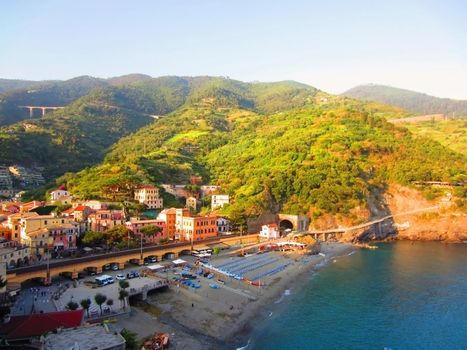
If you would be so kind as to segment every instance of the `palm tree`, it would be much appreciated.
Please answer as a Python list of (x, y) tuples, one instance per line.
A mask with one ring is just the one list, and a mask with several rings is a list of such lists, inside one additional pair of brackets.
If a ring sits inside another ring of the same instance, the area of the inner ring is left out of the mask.
[(87, 316), (89, 319), (89, 309), (91, 305), (91, 301), (88, 297), (87, 299), (82, 299), (80, 302), (80, 304), (85, 311), (86, 309)]
[(106, 305), (110, 307), (114, 304), (114, 303), (113, 299), (109, 299), (106, 301)]
[(100, 293), (99, 293), (95, 295), (94, 299), (97, 305), (98, 304), (99, 305), (101, 316), (102, 314), (102, 304), (107, 301), (107, 296), (104, 295)]
[(123, 307), (125, 310), (126, 306), (126, 297), (128, 296), (128, 292), (124, 289), (120, 289), (119, 292), (119, 299), (122, 304), (123, 304)]
[(125, 280), (120, 280), (119, 282), (119, 286), (120, 288), (125, 290), (125, 289), (129, 287), (129, 282)]

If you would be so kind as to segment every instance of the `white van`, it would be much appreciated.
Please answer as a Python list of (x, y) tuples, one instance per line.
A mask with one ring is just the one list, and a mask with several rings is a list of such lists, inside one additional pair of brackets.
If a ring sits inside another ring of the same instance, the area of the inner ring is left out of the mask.
[(100, 286), (103, 286), (114, 283), (114, 280), (112, 276), (108, 275), (101, 275), (103, 276), (96, 277), (95, 280), (96, 284)]

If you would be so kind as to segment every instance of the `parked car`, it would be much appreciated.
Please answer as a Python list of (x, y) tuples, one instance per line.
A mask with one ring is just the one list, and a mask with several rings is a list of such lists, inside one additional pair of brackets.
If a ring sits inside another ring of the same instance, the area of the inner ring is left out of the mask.
[(111, 269), (114, 271), (118, 271), (119, 269), (119, 268), (118, 264), (111, 264)]
[(115, 278), (118, 280), (125, 280), (126, 279), (124, 275), (122, 274), (117, 274)]
[(150, 263), (156, 263), (157, 261), (157, 257), (153, 255), (149, 256), (147, 258)]
[(110, 264), (106, 264), (103, 266), (103, 270), (110, 270), (111, 269), (111, 265)]
[(139, 277), (139, 273), (136, 271), (132, 271), (128, 273), (127, 274), (127, 278), (130, 279)]

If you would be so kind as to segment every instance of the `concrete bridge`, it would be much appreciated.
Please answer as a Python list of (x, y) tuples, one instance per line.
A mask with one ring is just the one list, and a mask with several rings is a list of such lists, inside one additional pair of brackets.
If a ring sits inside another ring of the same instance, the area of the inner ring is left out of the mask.
[(33, 118), (34, 112), (34, 110), (41, 110), (42, 112), (42, 117), (44, 117), (46, 113), (46, 111), (62, 109), (65, 107), (61, 106), (17, 106), (20, 108), (28, 109), (30, 118)]
[[(7, 279), (9, 283), (20, 283), (32, 279), (36, 279), (47, 280), (53, 277), (63, 274), (68, 276), (73, 279), (77, 278), (80, 272), (92, 270), (96, 273), (101, 273), (105, 265), (114, 263), (118, 265), (120, 269), (123, 269), (127, 263), (132, 263), (142, 265), (146, 257), (155, 255), (158, 261), (183, 255), (190, 254), (191, 250), (191, 242), (179, 242), (159, 246), (143, 247), (142, 251), (138, 248), (123, 251), (63, 260), (55, 260), (50, 262), (48, 271), (46, 265), (36, 265), (9, 270), (7, 273)], [(221, 237), (193, 242), (193, 249), (202, 249), (208, 246), (215, 246), (221, 243), (231, 245), (253, 243), (258, 242), (258, 234), (241, 236)]]

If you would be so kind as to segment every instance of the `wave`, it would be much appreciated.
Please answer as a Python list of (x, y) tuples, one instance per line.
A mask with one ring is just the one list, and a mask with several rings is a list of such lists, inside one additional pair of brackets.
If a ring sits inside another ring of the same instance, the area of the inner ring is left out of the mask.
[(251, 340), (249, 339), (246, 345), (242, 347), (236, 348), (236, 350), (247, 350), (249, 346)]

